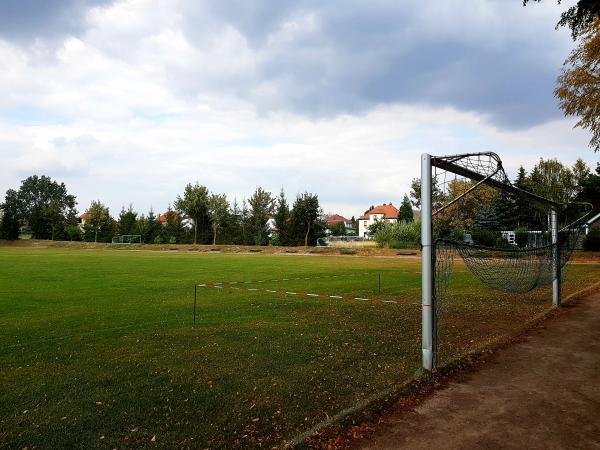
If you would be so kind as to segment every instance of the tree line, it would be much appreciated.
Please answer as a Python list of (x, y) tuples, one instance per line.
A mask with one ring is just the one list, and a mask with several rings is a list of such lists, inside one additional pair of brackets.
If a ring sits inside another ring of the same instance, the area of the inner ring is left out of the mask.
[(307, 192), (298, 195), (290, 206), (282, 188), (277, 198), (261, 187), (257, 187), (253, 194), (239, 204), (235, 199), (231, 203), (225, 194), (210, 192), (206, 186), (189, 183), (164, 214), (158, 216), (152, 209), (146, 214), (135, 211), (132, 204), (127, 208), (123, 207), (116, 218), (111, 215), (108, 207), (98, 200), (93, 200), (80, 220), (76, 210), (76, 197), (68, 192), (65, 184), (53, 180), (49, 177), (33, 175), (22, 181), (18, 190), (9, 189), (0, 208), (2, 215), (0, 223), (0, 239), (16, 240), (24, 229), (35, 239), (66, 240), (96, 242), (110, 242), (115, 235), (140, 235), (143, 243), (172, 243), (262, 245), (315, 245), (317, 238), (324, 235), (325, 226), (318, 196)]

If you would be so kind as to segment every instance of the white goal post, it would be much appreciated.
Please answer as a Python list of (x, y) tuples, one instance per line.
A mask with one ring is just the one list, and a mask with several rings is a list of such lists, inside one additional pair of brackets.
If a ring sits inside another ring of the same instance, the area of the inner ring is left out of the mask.
[[(549, 222), (551, 233), (551, 242), (553, 246), (552, 265), (553, 278), (552, 285), (552, 301), (555, 306), (560, 306), (560, 266), (558, 246), (558, 231), (557, 211), (562, 205), (518, 188), (507, 182), (503, 182), (499, 175), (506, 177), (499, 157), (494, 153), (488, 153), (456, 155), (440, 157), (434, 157), (425, 153), (421, 155), (421, 234), (422, 256), (422, 365), (425, 370), (432, 371), (436, 365), (437, 355), (437, 345), (435, 341), (437, 334), (437, 329), (435, 309), (435, 260), (432, 221), (434, 215), (432, 201), (433, 186), (434, 182), (432, 171), (433, 166), (441, 169), (475, 181), (475, 185), (464, 193), (436, 211), (440, 211), (469, 193), (481, 184), (486, 184), (496, 189), (507, 191), (525, 198), (531, 203), (542, 206), (549, 211)], [(462, 158), (484, 156), (496, 164), (494, 170), (483, 173), (466, 165), (457, 164)]]
[(112, 238), (112, 244), (141, 244), (141, 235), (117, 235)]

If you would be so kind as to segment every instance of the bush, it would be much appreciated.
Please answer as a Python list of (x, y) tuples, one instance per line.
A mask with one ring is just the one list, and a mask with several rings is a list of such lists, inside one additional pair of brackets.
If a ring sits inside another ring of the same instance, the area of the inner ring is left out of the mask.
[(498, 236), (496, 232), (483, 228), (474, 228), (472, 231), (472, 236), (474, 243), (478, 245), (492, 247), (496, 244)]
[(583, 245), (584, 250), (589, 251), (600, 251), (600, 228), (596, 227), (589, 230), (589, 231), (584, 240)]
[[(414, 222), (401, 222), (393, 223), (385, 222), (381, 224), (374, 236), (375, 241), (382, 247), (395, 245), (395, 248), (402, 248), (411, 247), (420, 244), (420, 224), (419, 220)], [(400, 245), (404, 245), (404, 247), (397, 247)]]
[(270, 239), (270, 245), (275, 246), (280, 246), (281, 244), (280, 236), (279, 233), (273, 232)]

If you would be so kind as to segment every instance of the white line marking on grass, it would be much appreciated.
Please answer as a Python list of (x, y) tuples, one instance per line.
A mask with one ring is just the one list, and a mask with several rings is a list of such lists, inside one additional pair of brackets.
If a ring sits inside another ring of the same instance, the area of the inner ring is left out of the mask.
[(356, 300), (363, 301), (367, 301), (370, 299), (366, 298), (355, 297), (354, 299)]
[(291, 292), (287, 291), (285, 293), (290, 295), (294, 295), (298, 294), (295, 292)]
[(255, 288), (249, 288), (246, 290), (251, 291), (256, 291), (259, 289)]
[(319, 294), (309, 293), (305, 294), (308, 296), (315, 297), (319, 297)]
[(341, 296), (333, 295), (329, 295), (330, 298), (335, 298), (340, 299), (344, 298)]
[(266, 292), (272, 293), (276, 293), (278, 291), (272, 290), (267, 289)]
[(398, 302), (391, 300), (383, 300), (383, 303), (392, 303), (396, 304)]

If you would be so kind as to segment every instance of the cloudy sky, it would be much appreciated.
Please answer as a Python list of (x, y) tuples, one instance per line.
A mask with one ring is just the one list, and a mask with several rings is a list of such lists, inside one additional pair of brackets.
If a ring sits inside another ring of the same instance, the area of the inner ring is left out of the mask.
[(594, 165), (599, 156), (587, 147), (588, 133), (572, 129), (574, 121), (563, 117), (551, 92), (562, 63), (573, 45), (567, 29), (554, 30), (560, 12), (574, 2), (566, 1), (560, 7), (550, 0), (523, 8), (521, 0), (401, 0), (340, 1), (222, 0), (217, 1), (149, 0), (2, 0), (0, 10), (0, 191), (19, 187), (19, 181), (32, 174), (45, 174), (66, 183), (84, 211), (92, 199), (101, 199), (116, 215), (122, 206), (132, 203), (137, 211), (163, 211), (188, 182), (197, 182), (240, 201), (260, 185), (275, 193), (283, 186), (289, 198), (302, 191), (318, 192), (324, 211), (358, 216), (368, 205), (391, 201), (398, 204), (418, 171), (421, 152), (437, 154), (490, 150), (500, 153), (511, 176), (521, 164), (529, 168), (541, 157), (572, 163), (579, 157)]

